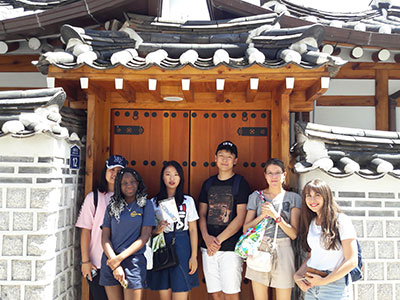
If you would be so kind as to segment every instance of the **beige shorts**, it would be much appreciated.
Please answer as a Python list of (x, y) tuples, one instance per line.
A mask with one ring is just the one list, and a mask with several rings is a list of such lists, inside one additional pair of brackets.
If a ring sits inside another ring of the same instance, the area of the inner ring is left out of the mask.
[(270, 273), (255, 271), (248, 267), (246, 269), (245, 277), (249, 279), (274, 288), (294, 288), (294, 281), (293, 276), (295, 272), (294, 261), (294, 253), (291, 244), (290, 238), (282, 238), (277, 240), (277, 257), (278, 257), (275, 268)]

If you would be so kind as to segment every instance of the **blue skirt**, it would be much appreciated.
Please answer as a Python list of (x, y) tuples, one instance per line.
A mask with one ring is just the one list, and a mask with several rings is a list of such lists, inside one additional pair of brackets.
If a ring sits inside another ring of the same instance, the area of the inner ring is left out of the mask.
[[(121, 265), (125, 273), (125, 277), (128, 282), (127, 289), (140, 289), (146, 287), (146, 259), (143, 254), (135, 254), (130, 256), (121, 262)], [(111, 268), (106, 265), (107, 257), (103, 252), (102, 259), (102, 264), (99, 283), (104, 286), (110, 286), (121, 285), (114, 277)]]
[[(190, 238), (187, 230), (183, 231), (179, 231), (175, 232), (176, 240), (175, 247), (176, 245), (176, 250), (179, 260), (179, 265), (174, 267), (159, 271), (147, 271), (147, 283), (151, 290), (166, 290), (170, 289), (174, 292), (188, 292), (193, 288), (199, 286), (198, 274), (197, 270), (193, 275), (189, 275), (189, 261), (191, 254)], [(173, 233), (164, 233), (165, 239), (167, 244), (171, 244)]]

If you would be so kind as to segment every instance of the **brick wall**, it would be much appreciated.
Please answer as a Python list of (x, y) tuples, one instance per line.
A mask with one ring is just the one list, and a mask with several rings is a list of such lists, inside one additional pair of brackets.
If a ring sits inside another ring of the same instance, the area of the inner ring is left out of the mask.
[[(80, 294), (79, 238), (74, 224), (80, 203), (83, 198), (83, 174), (82, 161), (80, 170), (73, 170), (69, 168), (69, 153), (71, 145), (68, 140), (58, 139), (49, 135), (42, 134), (24, 138), (16, 138), (9, 135), (0, 138), (0, 279), (0, 299), (7, 300), (80, 299)], [(85, 158), (83, 152), (80, 159)]]
[(299, 185), (301, 189), (310, 179), (319, 178), (325, 180), (331, 187), (334, 193), (334, 197), (345, 213), (350, 216), (355, 227), (362, 249), (364, 265), (364, 279), (353, 285), (353, 290), (356, 300), (396, 300), (400, 298), (400, 180), (388, 175), (382, 178), (372, 180), (363, 178), (357, 175), (339, 179), (328, 175), (320, 170), (316, 170), (299, 176)]

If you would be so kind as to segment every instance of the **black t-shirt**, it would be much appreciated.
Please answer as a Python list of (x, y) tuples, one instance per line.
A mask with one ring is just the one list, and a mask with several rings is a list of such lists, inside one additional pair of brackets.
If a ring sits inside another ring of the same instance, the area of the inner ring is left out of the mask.
[[(236, 205), (241, 204), (247, 204), (249, 193), (250, 195), (250, 187), (246, 180), (242, 177), (239, 184), (239, 189), (237, 195), (233, 196), (233, 185), (235, 176), (239, 176), (236, 174), (227, 180), (222, 181), (215, 177), (209, 188), (208, 193), (206, 191), (206, 181), (203, 183), (199, 198), (199, 202), (204, 203), (208, 205), (207, 218), (207, 226), (208, 234), (216, 237), (225, 230), (225, 229), (233, 219), (237, 216)], [(234, 251), (235, 246), (243, 230), (239, 229), (238, 232), (233, 235), (222, 243), (220, 251)], [(201, 247), (206, 248), (206, 245), (203, 239)]]

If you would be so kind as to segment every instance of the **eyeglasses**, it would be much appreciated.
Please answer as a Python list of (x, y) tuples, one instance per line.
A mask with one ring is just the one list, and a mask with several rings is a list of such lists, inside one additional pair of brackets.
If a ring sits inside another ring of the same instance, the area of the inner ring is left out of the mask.
[(266, 176), (271, 177), (277, 177), (282, 175), (284, 173), (282, 172), (278, 172), (274, 173), (270, 172), (268, 172), (267, 171)]

